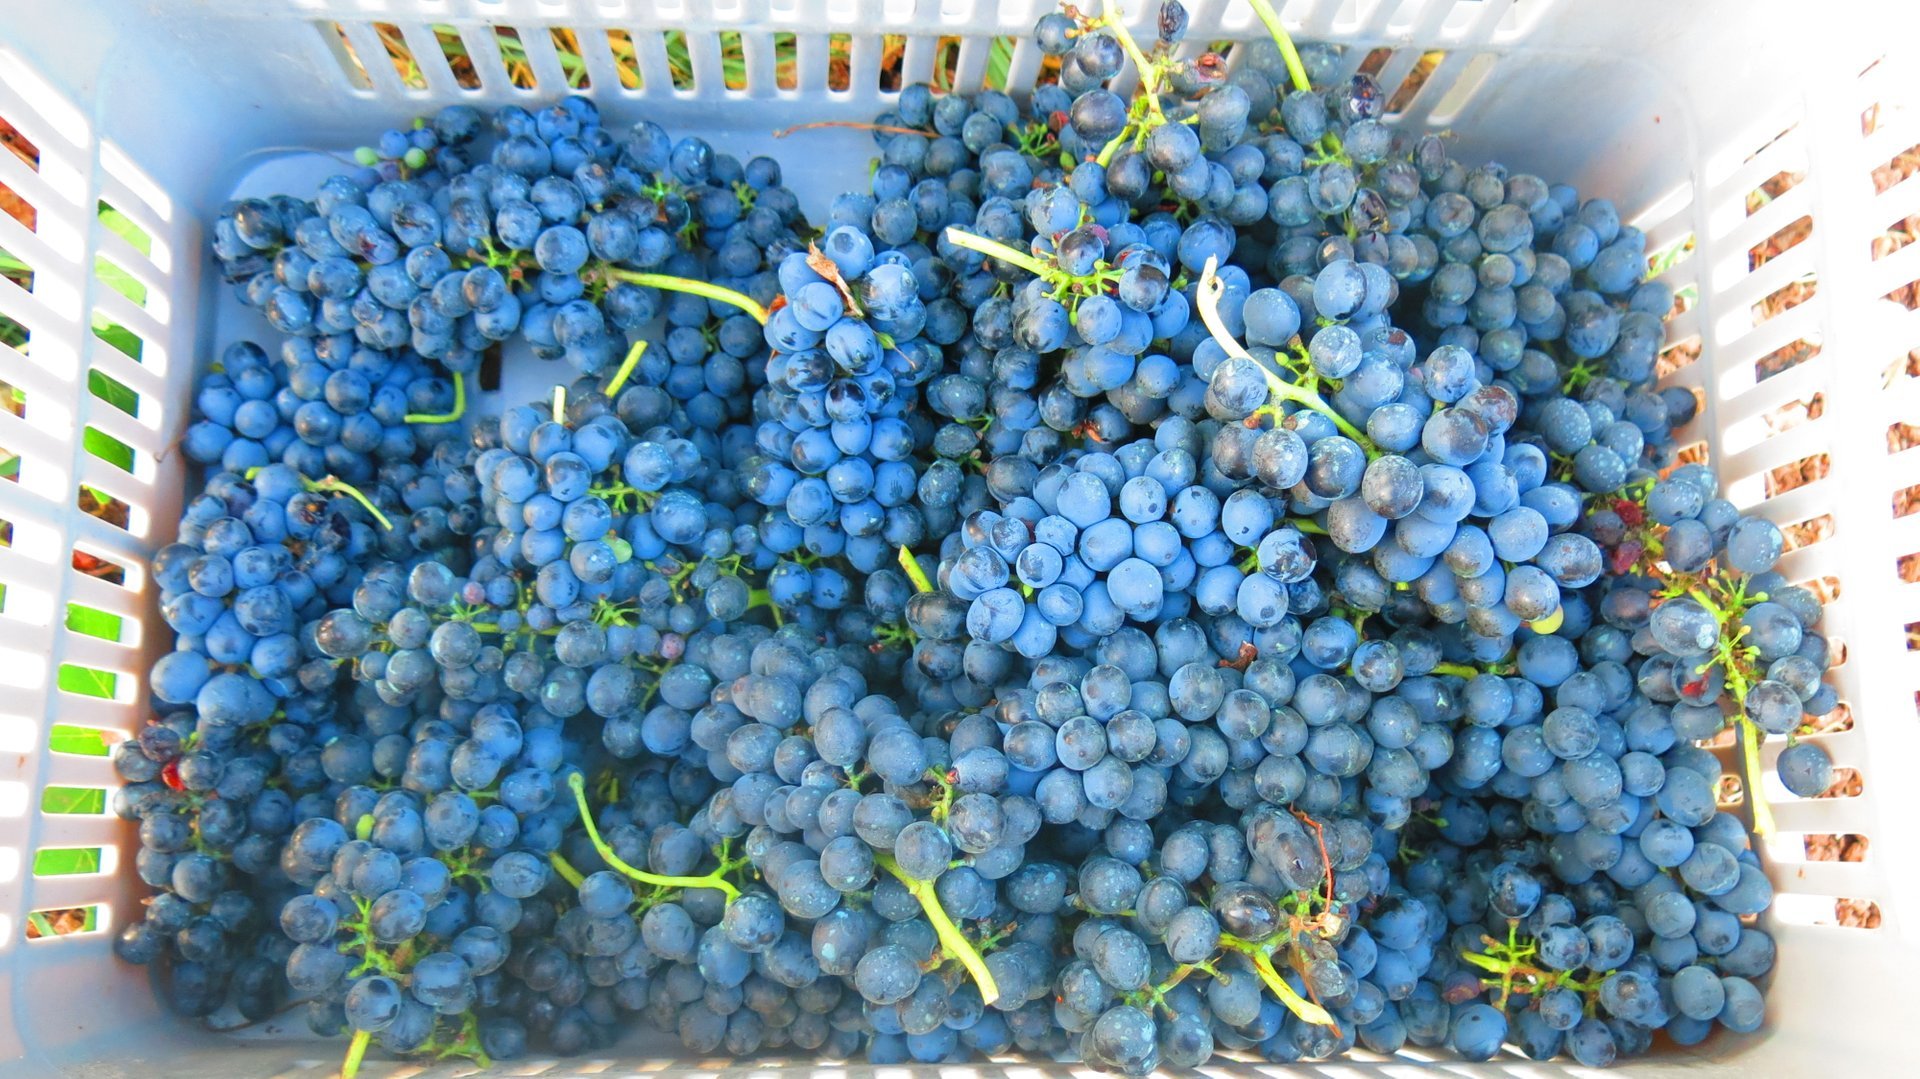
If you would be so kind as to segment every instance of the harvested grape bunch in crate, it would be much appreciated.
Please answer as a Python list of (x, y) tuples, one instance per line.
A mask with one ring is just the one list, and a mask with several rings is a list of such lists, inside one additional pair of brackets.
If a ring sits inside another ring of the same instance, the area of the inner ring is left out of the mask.
[[(20, 1017), (79, 993), (83, 947), (111, 982), (86, 1014), (169, 1029), (110, 1049), (66, 1017), (17, 1031), (13, 1066), (233, 1074), (643, 1066), (977, 1065), (1012, 1060), (1132, 1076), (1213, 1065), (1498, 1060), (1797, 1074), (1820, 1058), (1798, 1029), (1840, 983), (1891, 989), (1907, 948), (1887, 910), (1916, 864), (1883, 823), (1905, 803), (1864, 767), (1898, 755), (1912, 578), (1910, 326), (1897, 273), (1870, 303), (1822, 294), (1819, 272), (1861, 289), (1903, 266), (1901, 234), (1843, 256), (1824, 222), (1910, 220), (1896, 143), (1920, 123), (1859, 104), (1915, 68), (1816, 37), (1795, 47), (1851, 71), (1764, 97), (1801, 115), (1722, 140), (1753, 108), (1721, 80), (1567, 64), (1561, 49), (1635, 14), (1416, 1), (1349, 15), (1261, 0), (1123, 7), (1033, 7), (1012, 35), (883, 5), (727, 17), (468, 10), (241, 20), (221, 3), (179, 25), (287, 34), (299, 59), (238, 99), (281, 103), (238, 124), (211, 177), (165, 150), (158, 180), (139, 165), (150, 132), (95, 133), (49, 75), (0, 73), (0, 253), (9, 592), (53, 656), (51, 679), (16, 678), (55, 725), (16, 785), (40, 799), (29, 891), (6, 949), (60, 987)], [(1886, 209), (1840, 211), (1809, 162), (1859, 162)], [(1672, 22), (1676, 58), (1716, 33), (1711, 3)], [(78, 409), (49, 373), (81, 356), (88, 372)], [(23, 53), (47, 56), (52, 27), (27, 19)], [(58, 585), (14, 571), (62, 551)]]

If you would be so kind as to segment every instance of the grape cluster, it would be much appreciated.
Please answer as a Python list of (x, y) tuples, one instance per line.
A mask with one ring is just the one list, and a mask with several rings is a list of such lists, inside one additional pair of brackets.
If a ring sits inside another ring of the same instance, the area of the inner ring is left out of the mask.
[[(381, 137), (312, 197), (237, 201), (215, 221), (214, 254), (277, 346), (234, 345), (199, 385), (184, 446), (200, 485), (152, 569), (176, 647), (151, 670), (152, 722), (113, 753), (151, 901), (117, 941), (183, 1015), (303, 1009), (315, 1033), (345, 1037), (348, 1075), (371, 1048), (422, 1059), (604, 1051), (638, 1018), (703, 1055), (781, 1051), (927, 1065), (1019, 1051), (1135, 1076), (1236, 1052), (1282, 1062), (1418, 1046), (1483, 1060), (1503, 1049), (1590, 1065), (1761, 1024), (1774, 941), (1753, 922), (1773, 898), (1747, 824), (1719, 802), (1726, 767), (1703, 743), (1734, 727), (1754, 832), (1772, 827), (1760, 786), (1763, 741), (1784, 737), (1776, 774), (1793, 797), (1823, 794), (1834, 769), (1807, 722), (1837, 708), (1817, 598), (1778, 572), (1785, 537), (1720, 496), (1712, 470), (1674, 456), (1696, 399), (1654, 380), (1671, 290), (1644, 279), (1645, 238), (1606, 201), (1394, 131), (1379, 87), (1328, 48), (1294, 49), (1265, 0), (1251, 2), (1274, 32), (1231, 70), (1213, 53), (1179, 57), (1188, 15), (1169, 1), (1144, 48), (1108, 7), (1043, 15), (1032, 34), (1059, 76), (1025, 98), (904, 88), (876, 123), (870, 176), (810, 225), (770, 158), (741, 161), (644, 120), (617, 134), (586, 99), (486, 115), (462, 105)], [(550, 398), (469, 416), (483, 355), (506, 341), (566, 364)], [(1112, 89), (1130, 59), (1139, 92)]]

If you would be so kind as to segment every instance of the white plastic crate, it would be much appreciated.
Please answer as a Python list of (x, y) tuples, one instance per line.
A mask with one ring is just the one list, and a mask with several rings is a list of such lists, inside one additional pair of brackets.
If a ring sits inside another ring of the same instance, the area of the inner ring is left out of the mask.
[[(0, 281), (0, 329), (31, 334), (24, 354), (0, 343), (0, 378), (25, 408), (0, 410), (0, 446), (21, 458), (15, 482), (0, 481), (0, 585), (0, 1076), (331, 1075), (342, 1045), (305, 1039), (298, 1014), (233, 1035), (210, 1034), (157, 1008), (143, 972), (113, 959), (109, 937), (138, 907), (133, 828), (94, 809), (115, 779), (104, 757), (71, 752), (95, 729), (111, 742), (142, 723), (143, 671), (168, 644), (144, 575), (147, 555), (169, 539), (184, 490), (183, 460), (169, 451), (188, 419), (191, 374), (226, 341), (264, 332), (209, 273), (204, 222), (234, 192), (307, 191), (341, 152), (442, 103), (544, 103), (581, 81), (616, 123), (644, 116), (742, 157), (772, 151), (811, 214), (863, 178), (873, 146), (865, 132), (824, 129), (773, 140), (773, 129), (818, 119), (870, 120), (903, 80), (981, 87), (997, 36), (1013, 43), (1002, 89), (1032, 85), (1041, 58), (1025, 35), (1051, 0), (777, 0), (13, 0), (0, 7), (0, 114), (37, 152), (1, 150), (0, 247), (35, 271), (30, 292)], [(1669, 328), (1678, 383), (1701, 388), (1708, 406), (1681, 442), (1705, 441), (1732, 498), (1788, 524), (1828, 518), (1782, 566), (1791, 579), (1838, 582), (1824, 628), (1846, 651), (1833, 676), (1855, 725), (1821, 740), (1863, 783), (1857, 798), (1795, 801), (1769, 779), (1780, 833), (1765, 845), (1780, 901), (1770, 923), (1781, 948), (1764, 1031), (1637, 1063), (1636, 1075), (1811, 1075), (1842, 1062), (1860, 1074), (1906, 1074), (1910, 975), (1920, 957), (1910, 912), (1920, 900), (1920, 784), (1910, 782), (1920, 670), (1906, 626), (1920, 621), (1920, 584), (1901, 581), (1898, 560), (1920, 558), (1920, 514), (1895, 517), (1895, 493), (1920, 482), (1920, 449), (1890, 455), (1890, 424), (1920, 422), (1920, 381), (1905, 372), (1920, 338), (1920, 248), (1877, 237), (1920, 211), (1920, 176), (1878, 191), (1874, 172), (1920, 142), (1920, 72), (1906, 3), (1806, 5), (1731, 0), (1293, 0), (1282, 13), (1297, 38), (1347, 45), (1342, 64), (1375, 71), (1410, 130), (1453, 129), (1463, 160), (1493, 159), (1613, 198), (1659, 252), (1693, 244), (1663, 272), (1691, 301)], [(616, 1057), (503, 1064), (499, 1075), (629, 1074), (673, 1068), (721, 1070), (724, 1061), (677, 1061), (673, 1044), (637, 1033)], [(1191, 0), (1191, 45), (1261, 36), (1243, 0)], [(1808, 861), (1806, 834), (1866, 836), (1863, 862)], [(39, 876), (34, 852), (52, 848), (96, 851), (98, 872)], [(91, 931), (31, 940), (32, 913), (87, 908)], [(124, 529), (78, 511), (81, 484), (126, 505)], [(131, 472), (88, 449), (89, 426), (132, 448)], [(1414, 1074), (1413, 1055), (1389, 1064), (1328, 1064), (1325, 1075)], [(1874, 904), (1878, 928), (1840, 928), (1835, 899)], [(1456, 1074), (1561, 1074), (1560, 1065), (1447, 1065)], [(461, 85), (441, 48), (451, 36), (473, 57), (478, 85)], [(1766, 475), (1785, 466), (1817, 474), (1824, 476), (1773, 497)], [(76, 553), (120, 567), (121, 584), (74, 567)], [(517, 87), (500, 57), (520, 49), (535, 86)], [(977, 1073), (1043, 1075), (1060, 1070), (1006, 1061)], [(851, 43), (851, 64), (829, 68), (833, 38)], [(85, 609), (123, 616), (117, 641)], [(669, 67), (668, 43), (684, 43), (690, 70)], [(1157, 4), (1133, 0), (1133, 25), (1147, 26)], [(635, 64), (616, 61), (612, 42), (631, 43)], [(1819, 417), (1785, 428), (1817, 396)], [(1443, 54), (1421, 84), (1422, 54)], [(728, 86), (728, 56), (746, 77)], [(134, 227), (101, 223), (109, 208)]]

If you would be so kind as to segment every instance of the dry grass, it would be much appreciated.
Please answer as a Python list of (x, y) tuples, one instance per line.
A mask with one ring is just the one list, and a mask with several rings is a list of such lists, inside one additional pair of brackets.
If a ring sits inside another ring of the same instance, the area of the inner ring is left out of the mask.
[(93, 928), (94, 912), (91, 908), (67, 908), (32, 913), (26, 920), (25, 936), (30, 939), (79, 933)]

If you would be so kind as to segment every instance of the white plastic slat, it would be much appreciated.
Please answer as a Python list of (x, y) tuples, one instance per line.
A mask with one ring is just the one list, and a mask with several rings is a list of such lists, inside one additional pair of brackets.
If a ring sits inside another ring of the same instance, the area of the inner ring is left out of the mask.
[(1717, 467), (1722, 477), (1724, 486), (1747, 476), (1818, 452), (1828, 441), (1824, 424), (1813, 423), (1800, 426), (1774, 435), (1752, 447), (1723, 457)]
[(149, 255), (140, 251), (118, 234), (103, 227), (93, 236), (97, 254), (105, 256), (114, 266), (136, 280), (148, 290), (148, 296), (141, 306), (158, 321), (162, 316), (154, 310), (157, 304), (163, 311), (167, 303), (164, 274)]
[(1816, 517), (1828, 510), (1834, 493), (1833, 488), (1822, 480), (1817, 480), (1787, 492), (1768, 498), (1754, 508), (1762, 512), (1770, 519), (1783, 523), (1795, 523)]
[(102, 406), (92, 408), (86, 424), (123, 442), (136, 452), (136, 460), (143, 454), (150, 458), (156, 456), (165, 449), (160, 432), (139, 422), (136, 418), (103, 403)]
[(48, 682), (49, 692), (56, 702), (57, 713), (56, 722), (85, 726), (126, 730), (136, 726), (140, 718), (132, 703), (90, 697), (54, 689), (50, 672)]
[(1400, 115), (1400, 123), (1408, 125), (1410, 130), (1417, 130), (1413, 125), (1428, 126), (1439, 104), (1447, 98), (1448, 93), (1476, 56), (1470, 51), (1456, 47), (1439, 62), (1419, 92)]
[(849, 87), (856, 93), (870, 92), (878, 87), (883, 40), (875, 35), (864, 33), (854, 35), (849, 42)]
[(702, 31), (686, 33), (686, 45), (692, 72), (693, 91), (702, 99), (712, 99), (722, 96), (725, 91), (721, 65), (721, 56), (718, 39), (714, 34)]
[(954, 87), (962, 92), (970, 93), (977, 92), (982, 86), (988, 63), (993, 39), (985, 37), (967, 37), (962, 39), (953, 81)]
[(142, 359), (147, 359), (151, 353), (153, 360), (164, 362), (166, 355), (165, 342), (168, 336), (164, 326), (144, 309), (134, 304), (118, 292), (102, 284), (93, 291), (94, 306), (107, 320), (123, 327), (142, 340)]
[(94, 608), (122, 615), (130, 615), (140, 618), (146, 614), (145, 607), (126, 587), (84, 574), (76, 574), (71, 584), (72, 600)]
[(1722, 403), (1720, 415), (1724, 426), (1728, 428), (1762, 415), (1788, 402), (1808, 399), (1824, 387), (1828, 376), (1827, 363), (1817, 356), (1757, 383), (1750, 389)]
[[(774, 38), (766, 35), (748, 35), (743, 38), (742, 44), (746, 73), (746, 91), (749, 96), (760, 98), (772, 97), (778, 94), (777, 64), (778, 59)], [(594, 77), (598, 86), (600, 76), (596, 73)]]
[[(55, 876), (36, 878), (34, 882), (35, 906), (42, 910), (54, 910), (93, 905), (102, 898), (100, 881), (92, 876)], [(99, 933), (105, 929), (103, 925), (94, 931)]]
[(64, 451), (65, 446), (46, 431), (9, 411), (0, 410), (0, 445), (28, 460), (50, 460), (56, 454)]
[(1884, 897), (1884, 882), (1872, 863), (1836, 862), (1808, 862), (1775, 866), (1770, 874), (1778, 887), (1798, 894), (1830, 896), (1857, 899), (1878, 899)]
[[(1736, 166), (1732, 172), (1711, 186), (1708, 199), (1719, 211), (1711, 218), (1713, 235), (1718, 239), (1746, 217), (1747, 196), (1780, 173), (1795, 174), (1806, 172), (1808, 155), (1801, 126), (1796, 122), (1782, 119), (1766, 124), (1754, 133), (1762, 144), (1756, 152)], [(1768, 139), (1773, 132), (1780, 132), (1777, 137)]]
[(1032, 89), (1044, 58), (1037, 44), (1029, 37), (1017, 38), (1009, 66), (1008, 77), (1009, 91), (1023, 95)]
[(642, 85), (639, 92), (644, 98), (669, 97), (676, 93), (670, 73), (670, 67), (664, 41), (658, 31), (630, 31), (637, 66), (641, 76)]
[[(1751, 250), (1782, 230), (1811, 215), (1813, 200), (1812, 188), (1802, 182), (1761, 207), (1730, 230), (1723, 240), (1723, 246), (1734, 259), (1744, 250), (1751, 258)], [(1732, 275), (1716, 275), (1716, 285), (1723, 287)], [(1743, 272), (1737, 265), (1729, 268), (1736, 274)], [(1817, 229), (1820, 223), (1814, 219), (1810, 226)]]
[(145, 365), (103, 341), (91, 340), (86, 342), (90, 367), (122, 384), (140, 396), (142, 402), (164, 400), (168, 386), (164, 371)]
[(389, 55), (372, 24), (356, 19), (340, 21), (340, 29), (352, 46), (360, 65), (371, 82), (374, 93), (384, 96), (399, 95), (404, 89)]
[(1882, 228), (1889, 228), (1920, 212), (1920, 174), (1902, 180), (1881, 193), (1876, 201), (1875, 210), (1882, 219)]
[(570, 85), (551, 33), (544, 27), (530, 26), (519, 29), (521, 44), (533, 73), (536, 91), (546, 95), (563, 95), (569, 92)]
[[(91, 516), (72, 512), (66, 521), (77, 543), (89, 544), (96, 550), (101, 551), (111, 560), (123, 565), (144, 561), (160, 544), (124, 529), (119, 528)], [(166, 522), (170, 533), (175, 522)]]
[(796, 33), (797, 88), (803, 96), (828, 92), (828, 77), (829, 43), (826, 35), (815, 33)]
[[(1812, 258), (1803, 243), (1770, 260), (1721, 290), (1721, 300), (1730, 312), (1730, 320), (1743, 320), (1750, 316), (1743, 308), (1755, 303), (1813, 271)], [(1745, 330), (1737, 326), (1730, 330), (1723, 325), (1722, 332), (1729, 340)]]
[(490, 28), (461, 25), (458, 29), (470, 63), (481, 83), (482, 90), (497, 99), (522, 92), (512, 82), (507, 72), (497, 36)]
[(38, 273), (71, 263), (72, 253), (63, 255), (50, 246), (43, 237), (28, 229), (9, 214), (0, 213), (0, 246)]
[(426, 86), (425, 90), (415, 93), (448, 95), (462, 92), (436, 36), (430, 26), (408, 21), (398, 26), (412, 56), (414, 64)]
[(31, 206), (40, 207), (58, 206), (67, 202), (68, 198), (48, 183), (22, 159), (10, 151), (0, 153), (0, 181)]
[(54, 753), (49, 755), (44, 773), (44, 781), (49, 786), (60, 786), (110, 788), (118, 786), (119, 780), (108, 758), (104, 757)]
[(937, 39), (921, 35), (908, 38), (903, 53), (903, 78), (907, 83), (931, 80), (937, 49)]
[(1869, 282), (1867, 286), (1875, 297), (1884, 296), (1905, 285), (1920, 279), (1920, 245), (1911, 244), (1870, 264)]

